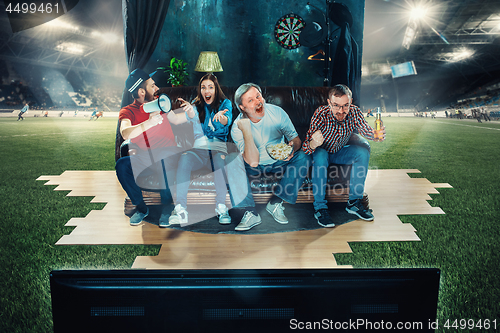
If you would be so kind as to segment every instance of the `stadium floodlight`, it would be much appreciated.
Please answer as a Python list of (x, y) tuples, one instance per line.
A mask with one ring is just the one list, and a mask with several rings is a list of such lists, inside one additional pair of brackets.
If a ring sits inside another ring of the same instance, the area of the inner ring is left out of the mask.
[(418, 5), (412, 6), (408, 8), (408, 17), (409, 15), (408, 25), (405, 34), (402, 45), (404, 49), (409, 49), (411, 44), (415, 38), (418, 32), (419, 28), (419, 23), (426, 21), (431, 11), (431, 6), (428, 4), (419, 3)]
[(420, 20), (424, 19), (427, 16), (428, 8), (426, 8), (422, 6), (412, 8), (410, 14), (410, 18), (416, 20)]
[(405, 35), (403, 39), (403, 47), (407, 49), (409, 49), (412, 42), (415, 37), (417, 32), (417, 28), (414, 20), (410, 20), (410, 21), (405, 32)]
[(472, 57), (474, 53), (472, 50), (466, 48), (462, 48), (452, 53), (450, 60), (448, 61), (451, 62), (458, 62), (466, 59)]
[(79, 55), (83, 54), (85, 50), (83, 45), (76, 43), (68, 42), (64, 42), (59, 44), (54, 48), (59, 51), (77, 55)]
[(109, 32), (103, 33), (94, 30), (91, 34), (91, 37), (100, 39), (107, 44), (116, 44), (120, 43), (120, 38), (115, 33)]
[(64, 29), (69, 30), (74, 32), (78, 32), (80, 30), (79, 27), (73, 25), (69, 23), (59, 20), (56, 19), (48, 22), (44, 24), (45, 27), (59, 29)]
[(106, 33), (102, 34), (102, 37), (105, 42), (109, 44), (112, 44), (119, 43), (120, 39), (116, 34), (109, 32), (110, 33)]

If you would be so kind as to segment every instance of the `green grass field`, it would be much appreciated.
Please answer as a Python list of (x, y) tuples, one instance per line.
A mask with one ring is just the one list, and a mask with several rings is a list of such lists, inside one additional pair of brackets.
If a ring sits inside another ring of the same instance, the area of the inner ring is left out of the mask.
[[(350, 244), (354, 253), (335, 255), (338, 264), (361, 267), (435, 267), (442, 270), (438, 315), (442, 332), (481, 332), (485, 329), (443, 329), (442, 324), (449, 319), (496, 320), (500, 328), (500, 245), (500, 189), (500, 122), (481, 123), (464, 120), (392, 117), (384, 119), (388, 136), (384, 143), (372, 143), (371, 168), (419, 169), (422, 173), (411, 176), (426, 178), (433, 183), (450, 183), (454, 189), (440, 189), (440, 195), (434, 195), (430, 205), (441, 207), (447, 215), (400, 216), (403, 222), (411, 223), (417, 230), (421, 242), (383, 242)], [(93, 209), (100, 209), (103, 205), (90, 203), (91, 197), (66, 197), (67, 191), (53, 191), (54, 186), (45, 186), (43, 181), (35, 181), (41, 175), (58, 175), (67, 170), (113, 170), (116, 118), (106, 118), (95, 121), (79, 118), (30, 118), (17, 122), (15, 118), (0, 118), (0, 177), (1, 199), (0, 239), (1, 253), (0, 332), (52, 332), (52, 324), (49, 281), (49, 272), (54, 269), (89, 269), (130, 268), (136, 256), (154, 255), (158, 254), (159, 246), (54, 246), (55, 242), (73, 229), (64, 225), (71, 217), (83, 217)]]

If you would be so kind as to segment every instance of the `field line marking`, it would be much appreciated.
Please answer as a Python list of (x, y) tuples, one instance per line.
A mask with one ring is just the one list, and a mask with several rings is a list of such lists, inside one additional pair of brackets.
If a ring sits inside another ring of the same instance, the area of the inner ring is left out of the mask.
[(17, 137), (37, 136), (43, 136), (62, 135), (82, 134), (89, 133), (101, 133), (105, 132), (108, 133), (108, 131), (84, 131), (80, 132), (65, 132), (53, 133), (33, 134), (16, 134), (8, 136), (0, 136), (0, 138)]
[(496, 130), (500, 131), (500, 128), (495, 128), (485, 127), (474, 125), (469, 125), (453, 123), (446, 122), (440, 121), (435, 121), (437, 122), (447, 124), (449, 124), (461, 126), (472, 127), (484, 129)]

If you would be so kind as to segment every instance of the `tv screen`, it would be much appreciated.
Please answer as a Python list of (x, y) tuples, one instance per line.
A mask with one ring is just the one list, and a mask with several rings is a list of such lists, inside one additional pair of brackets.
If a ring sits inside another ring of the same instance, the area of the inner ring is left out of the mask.
[(440, 270), (436, 269), (313, 269), (285, 270), (114, 270), (98, 271), (87, 270), (65, 271), (52, 271), (50, 275), (54, 332), (78, 331), (93, 332), (111, 331), (118, 332), (277, 332), (308, 329), (351, 330), (361, 331), (399, 330), (432, 332), (432, 325), (436, 317)]
[(416, 75), (417, 73), (413, 60), (408, 62), (402, 63), (395, 65), (391, 66), (392, 77), (395, 78), (404, 77), (402, 76)]

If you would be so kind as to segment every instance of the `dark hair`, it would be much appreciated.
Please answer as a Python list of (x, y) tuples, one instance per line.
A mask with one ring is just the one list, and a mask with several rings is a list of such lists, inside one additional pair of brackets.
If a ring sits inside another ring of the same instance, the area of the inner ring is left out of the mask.
[(351, 101), (352, 97), (352, 93), (350, 89), (345, 85), (341, 84), (337, 84), (331, 88), (328, 94), (328, 98), (331, 99), (333, 95), (334, 96), (337, 97), (341, 97), (345, 95), (349, 98), (349, 101)]
[(137, 89), (136, 89), (131, 93), (134, 99), (138, 99), (139, 97), (138, 92), (140, 88), (141, 90), (141, 88), (145, 90), (146, 90), (147, 83), (146, 85), (146, 82), (148, 81), (145, 81), (143, 82), (139, 85)]
[(207, 80), (211, 80), (214, 84), (215, 92), (215, 96), (213, 96), (213, 101), (210, 108), (216, 111), (221, 104), (221, 102), (227, 98), (223, 92), (219, 84), (217, 77), (211, 73), (206, 73), (200, 80), (197, 89), (197, 96), (193, 103), (197, 108), (199, 115), (200, 122), (204, 124), (205, 118), (205, 111), (204, 104), (205, 104), (203, 96), (201, 94), (201, 85), (203, 81)]

